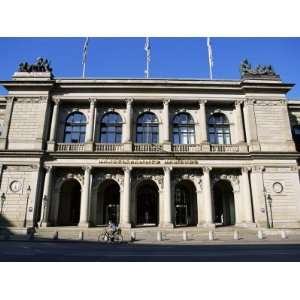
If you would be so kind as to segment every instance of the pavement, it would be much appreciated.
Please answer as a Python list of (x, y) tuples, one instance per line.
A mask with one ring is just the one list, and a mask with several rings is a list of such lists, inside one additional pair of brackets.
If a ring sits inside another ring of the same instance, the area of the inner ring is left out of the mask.
[(62, 240), (56, 241), (48, 240), (28, 241), (20, 240), (0, 241), (0, 261), (5, 262), (224, 262), (251, 262), (255, 261), (260, 262), (296, 262), (300, 261), (300, 239), (291, 237), (282, 241), (276, 237), (272, 239), (268, 237), (268, 239), (260, 240), (216, 240), (212, 241), (204, 240), (196, 240), (180, 241), (168, 240), (152, 242), (148, 242), (141, 240), (133, 242), (112, 243), (83, 241), (72, 241)]

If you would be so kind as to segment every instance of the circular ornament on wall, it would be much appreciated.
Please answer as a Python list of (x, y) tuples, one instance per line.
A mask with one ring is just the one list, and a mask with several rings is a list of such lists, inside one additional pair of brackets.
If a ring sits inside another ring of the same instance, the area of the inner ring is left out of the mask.
[(279, 182), (275, 182), (273, 185), (273, 191), (276, 193), (281, 193), (283, 190), (283, 185)]
[(22, 183), (20, 182), (21, 181), (15, 180), (11, 182), (9, 186), (11, 191), (15, 193), (19, 192), (22, 188)]

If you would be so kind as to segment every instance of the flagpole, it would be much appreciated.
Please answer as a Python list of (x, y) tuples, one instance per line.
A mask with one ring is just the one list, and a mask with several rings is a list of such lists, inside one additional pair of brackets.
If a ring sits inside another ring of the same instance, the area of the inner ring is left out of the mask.
[(87, 37), (84, 44), (83, 51), (83, 56), (82, 63), (83, 65), (82, 78), (85, 78), (86, 65), (87, 59), (87, 52), (88, 48), (89, 38)]
[(207, 43), (208, 53), (209, 69), (209, 77), (211, 81), (213, 76), (212, 74), (213, 62), (212, 47), (211, 49), (210, 39), (211, 38), (207, 37)]
[(149, 74), (150, 58), (150, 48), (151, 50), (150, 43), (150, 38), (146, 37), (146, 39), (144, 49), (146, 52), (146, 68), (144, 72), (145, 73), (145, 77), (148, 79), (149, 78)]

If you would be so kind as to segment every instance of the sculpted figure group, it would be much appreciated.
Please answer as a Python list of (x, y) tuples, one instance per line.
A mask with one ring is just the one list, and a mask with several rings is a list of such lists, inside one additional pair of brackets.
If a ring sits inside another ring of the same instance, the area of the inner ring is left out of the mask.
[(36, 63), (34, 64), (29, 64), (28, 62), (20, 63), (19, 65), (18, 72), (52, 72), (52, 68), (50, 66), (50, 62), (46, 59), (41, 58), (43, 57), (38, 57)]

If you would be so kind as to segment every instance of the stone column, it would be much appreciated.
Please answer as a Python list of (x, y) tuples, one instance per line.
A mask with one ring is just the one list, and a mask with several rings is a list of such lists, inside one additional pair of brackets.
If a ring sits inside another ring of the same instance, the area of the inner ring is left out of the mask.
[(295, 144), (292, 134), (291, 121), (290, 121), (288, 109), (287, 102), (286, 100), (281, 100), (282, 106), (282, 112), (284, 123), (284, 128), (283, 128), (285, 132), (286, 140), (287, 151), (296, 151)]
[(247, 142), (249, 146), (249, 151), (260, 151), (260, 145), (258, 141), (258, 139), (256, 121), (254, 109), (254, 104), (255, 100), (253, 99), (247, 99), (244, 103), (244, 113), (245, 125)]
[(54, 151), (55, 149), (57, 125), (58, 121), (59, 112), (60, 98), (55, 98), (53, 99), (54, 103), (52, 116), (50, 132), (50, 136), (48, 144), (48, 150), (50, 151)]
[(80, 215), (80, 219), (79, 226), (82, 227), (88, 227), (89, 225), (88, 217), (89, 205), (90, 185), (91, 169), (93, 169), (89, 166), (87, 166), (83, 168), (84, 170), (84, 183), (82, 189), (81, 198)]
[(202, 151), (208, 152), (210, 151), (210, 147), (208, 142), (207, 127), (206, 110), (206, 106), (207, 100), (203, 99), (202, 98), (199, 102), (200, 110), (200, 121), (199, 119), (200, 127), (200, 143), (202, 146)]
[(170, 133), (170, 129), (169, 124), (170, 124), (169, 119), (169, 107), (170, 99), (167, 99), (163, 101), (163, 149), (166, 151), (171, 151)]
[(258, 226), (265, 227), (266, 227), (267, 223), (267, 218), (265, 206), (264, 191), (263, 173), (264, 167), (260, 166), (256, 166), (252, 168), (251, 179), (251, 184), (253, 199), (253, 206), (255, 222)]
[(8, 137), (8, 136), (10, 125), (13, 110), (13, 106), (15, 98), (12, 96), (8, 96), (10, 97), (7, 97), (6, 107), (4, 119), (4, 126), (1, 137), (0, 138), (0, 150), (4, 150), (7, 149)]
[(248, 173), (249, 169), (247, 168), (242, 168), (242, 178), (243, 198), (243, 203), (245, 223), (253, 223), (252, 206), (251, 196), (249, 178)]
[(86, 134), (85, 143), (85, 151), (93, 151), (93, 141), (94, 123), (95, 109), (95, 105), (96, 99), (92, 99), (94, 98), (90, 99), (89, 98), (90, 104), (89, 121), (88, 121)]
[[(51, 166), (47, 167), (45, 167), (46, 171), (44, 183), (43, 196), (41, 200), (42, 201), (41, 208), (41, 216), (39, 224), (40, 227), (46, 227), (50, 224), (48, 223), (49, 217), (50, 208), (51, 194), (51, 189), (53, 173), (53, 167)], [(47, 199), (46, 200), (46, 201), (43, 200)]]
[(170, 167), (165, 167), (164, 170), (164, 197), (163, 199), (164, 203), (163, 207), (164, 211), (163, 212), (163, 216), (162, 220), (163, 220), (162, 224), (160, 224), (160, 227), (169, 228), (173, 228), (172, 215), (172, 208), (171, 189), (171, 172), (172, 168)]
[(133, 100), (131, 99), (127, 99), (126, 102), (126, 113), (125, 115), (126, 123), (124, 124), (123, 135), (124, 150), (127, 151), (132, 151), (132, 104)]
[(204, 212), (205, 218), (205, 224), (203, 224), (207, 227), (214, 227), (213, 220), (212, 200), (211, 191), (211, 185), (210, 174), (211, 168), (209, 167), (203, 167), (203, 194), (204, 198), (203, 200), (205, 203), (205, 214)]
[(123, 168), (124, 174), (124, 179), (123, 194), (123, 198), (121, 203), (120, 226), (123, 228), (130, 228), (131, 226), (130, 213), (131, 191), (131, 172), (132, 168), (130, 167), (125, 167)]
[(244, 129), (242, 113), (242, 111), (241, 107), (242, 101), (238, 100), (235, 102), (236, 120), (236, 131), (237, 143), (239, 144), (240, 152), (244, 152), (247, 151), (247, 146), (245, 142)]

